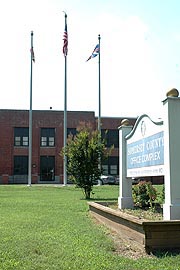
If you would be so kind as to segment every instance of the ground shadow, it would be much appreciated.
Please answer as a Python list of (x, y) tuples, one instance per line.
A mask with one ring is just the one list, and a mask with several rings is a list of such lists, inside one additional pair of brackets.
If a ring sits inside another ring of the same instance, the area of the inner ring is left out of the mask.
[(174, 248), (166, 250), (165, 249), (153, 251), (152, 254), (158, 258), (173, 257), (178, 256), (180, 253), (180, 248)]
[(117, 200), (117, 197), (111, 198), (100, 198), (96, 197), (98, 198), (94, 197), (87, 200), (90, 201), (94, 201), (99, 202), (97, 201), (101, 202), (102, 202), (102, 201), (107, 203), (108, 206), (108, 202), (115, 202), (116, 204)]

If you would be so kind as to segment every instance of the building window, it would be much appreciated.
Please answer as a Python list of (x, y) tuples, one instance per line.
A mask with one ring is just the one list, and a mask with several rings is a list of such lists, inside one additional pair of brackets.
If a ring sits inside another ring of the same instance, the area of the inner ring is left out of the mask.
[(104, 175), (108, 175), (108, 165), (102, 165), (103, 176)]
[(115, 129), (111, 129), (107, 130), (103, 129), (101, 130), (102, 138), (105, 139), (106, 145), (108, 147), (110, 147), (114, 145), (114, 148), (119, 148), (119, 132), (117, 128), (117, 130)]
[(119, 166), (115, 165), (110, 165), (110, 174), (113, 175), (117, 175), (117, 170), (118, 172), (117, 167)]
[(24, 128), (26, 127), (20, 128), (16, 128), (18, 127), (14, 128), (14, 145), (17, 146), (28, 146), (29, 144), (29, 128)]
[(55, 157), (53, 156), (41, 156), (40, 159), (40, 180), (43, 181), (54, 181), (55, 179)]
[(76, 128), (67, 128), (67, 138), (70, 134), (71, 135), (74, 137), (77, 133), (77, 132)]
[(14, 175), (27, 175), (28, 173), (28, 156), (14, 156)]
[(41, 146), (44, 147), (54, 147), (55, 145), (55, 128), (41, 128)]
[(105, 175), (114, 175), (114, 176), (119, 174), (119, 157), (117, 156), (110, 156), (103, 162), (102, 167), (104, 176)]

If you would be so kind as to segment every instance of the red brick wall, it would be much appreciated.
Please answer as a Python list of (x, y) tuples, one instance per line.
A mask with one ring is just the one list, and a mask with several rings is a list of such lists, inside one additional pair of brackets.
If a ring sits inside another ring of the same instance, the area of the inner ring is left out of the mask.
[[(40, 155), (49, 155), (55, 156), (56, 163), (55, 166), (56, 170), (55, 175), (63, 175), (63, 160), (60, 154), (63, 144), (64, 111), (33, 111), (32, 116), (33, 127), (32, 142), (32, 164), (37, 165), (32, 168), (32, 174), (40, 174)], [(29, 111), (25, 110), (0, 110), (0, 177), (4, 174), (11, 176), (13, 175), (13, 171), (14, 155), (28, 155), (28, 147), (14, 147), (14, 127), (28, 127), (29, 123)], [(67, 112), (67, 128), (76, 128), (80, 122), (91, 122), (95, 127), (95, 121), (94, 112)], [(55, 147), (49, 148), (51, 147), (44, 148), (40, 147), (40, 130), (42, 127), (55, 128), (56, 132), (55, 139)]]
[[(46, 111), (36, 111), (38, 110), (32, 112), (33, 131), (32, 138), (32, 164), (37, 165), (32, 167), (32, 174), (39, 175), (40, 173), (40, 156), (44, 155), (49, 156), (55, 156), (55, 175), (62, 178), (63, 170), (63, 160), (60, 154), (63, 146), (63, 141), (64, 115), (64, 111), (54, 111), (50, 110)], [(28, 155), (28, 147), (14, 147), (14, 127), (29, 127), (29, 111), (25, 110), (0, 110), (0, 176), (5, 175), (13, 176), (14, 156), (17, 155)], [(75, 112), (71, 111), (67, 113), (67, 128), (76, 128), (82, 122), (90, 122), (93, 126), (95, 128), (97, 124), (97, 118), (95, 117), (94, 112)], [(49, 147), (45, 148), (40, 146), (40, 132), (41, 128), (55, 128), (56, 132), (55, 139), (55, 147)], [(102, 119), (102, 129), (116, 129), (120, 126), (122, 118), (114, 118), (107, 117)], [(112, 155), (118, 156), (118, 149), (113, 149)], [(132, 123), (134, 123), (136, 119), (132, 119)]]

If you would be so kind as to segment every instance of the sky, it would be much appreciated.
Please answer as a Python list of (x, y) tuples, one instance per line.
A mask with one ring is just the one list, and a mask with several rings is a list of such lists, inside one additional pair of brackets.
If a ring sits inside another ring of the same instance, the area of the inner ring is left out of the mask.
[(33, 40), (35, 59), (32, 76), (32, 106), (33, 110), (49, 110), (51, 106), (53, 110), (64, 110), (64, 56), (62, 51), (64, 26), (64, 10), (67, 14), (68, 41), (67, 72), (67, 111), (94, 111), (97, 117), (99, 108), (98, 87), (98, 56), (86, 62), (98, 42), (98, 35), (101, 34), (101, 116), (116, 117), (136, 117), (146, 113), (153, 119), (163, 117), (163, 101), (166, 97), (166, 92), (173, 87), (180, 89), (180, 19), (179, 15), (180, 5), (180, 0), (64, 0), (0, 0), (0, 31), (1, 35), (0, 50), (1, 54), (0, 69), (0, 87), (1, 91), (0, 104), (0, 109), (30, 109), (30, 61), (31, 31), (35, 32)]

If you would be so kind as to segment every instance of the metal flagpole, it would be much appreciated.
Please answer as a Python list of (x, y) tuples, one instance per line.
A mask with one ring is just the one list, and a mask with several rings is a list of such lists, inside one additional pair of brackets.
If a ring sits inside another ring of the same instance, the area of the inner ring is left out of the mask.
[(101, 76), (100, 69), (100, 51), (101, 53), (100, 46), (100, 39), (101, 39), (100, 35), (98, 35), (99, 45), (99, 107), (98, 122), (98, 130), (100, 134), (101, 137), (101, 78), (100, 74)]
[(28, 167), (28, 186), (31, 186), (31, 177), (32, 161), (32, 72), (33, 66), (32, 62), (34, 61), (34, 57), (33, 44), (33, 31), (31, 31), (31, 62), (30, 79), (30, 102), (29, 119), (29, 150)]
[[(67, 15), (65, 12), (65, 27), (63, 40), (64, 40), (63, 50), (65, 62), (65, 66), (64, 81), (64, 147), (66, 147), (67, 141), (67, 53), (68, 47), (67, 49), (68, 44), (68, 40), (67, 25)], [(67, 157), (65, 153), (64, 155), (64, 163), (63, 180), (63, 184), (66, 185), (67, 185)]]
[[(98, 64), (99, 64), (98, 66), (99, 70), (99, 92), (98, 90), (99, 96), (99, 106), (98, 121), (98, 131), (100, 135), (100, 142), (98, 143), (101, 143), (101, 78), (100, 67), (100, 51), (101, 53), (100, 46), (100, 39), (101, 39), (100, 35), (98, 35), (99, 45), (99, 60)], [(99, 162), (98, 166), (101, 171), (101, 158), (99, 155)]]
[(98, 101), (99, 105), (98, 122), (98, 130), (101, 136), (101, 81), (100, 74), (101, 76), (100, 69), (100, 40), (101, 38), (99, 33), (98, 37), (98, 40), (99, 42), (94, 49), (91, 55), (86, 61), (86, 62), (95, 57), (98, 55), (99, 55), (98, 67), (99, 71), (99, 92), (98, 90), (99, 102)]
[[(100, 136), (99, 143), (100, 145), (101, 141), (101, 80), (100, 63), (100, 40), (101, 38), (99, 33), (98, 38), (98, 40), (99, 42), (94, 49), (91, 55), (86, 61), (88, 61), (93, 58), (97, 56), (98, 54), (99, 56), (98, 67), (99, 75), (98, 82), (99, 80), (98, 85), (99, 83), (98, 88), (99, 88), (98, 91), (98, 101), (99, 105), (98, 120), (98, 131)], [(101, 169), (101, 157), (99, 154), (98, 163), (98, 167), (100, 171)]]

